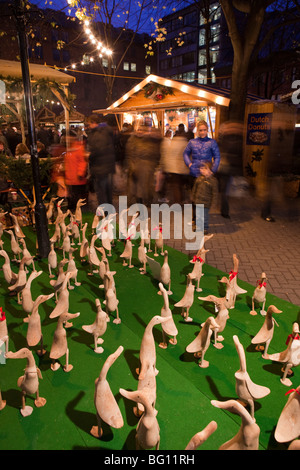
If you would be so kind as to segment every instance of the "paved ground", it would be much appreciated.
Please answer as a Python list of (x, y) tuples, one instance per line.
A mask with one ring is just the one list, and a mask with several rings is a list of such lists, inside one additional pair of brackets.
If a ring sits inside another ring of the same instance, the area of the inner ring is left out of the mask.
[[(205, 246), (210, 249), (206, 256), (206, 263), (229, 274), (233, 267), (232, 256), (235, 252), (240, 260), (238, 278), (255, 285), (262, 272), (267, 273), (267, 290), (275, 295), (296, 305), (300, 305), (300, 197), (292, 198), (277, 198), (272, 207), (272, 212), (275, 222), (267, 222), (260, 217), (261, 202), (254, 197), (249, 196), (245, 198), (230, 198), (230, 219), (225, 219), (220, 215), (217, 207), (211, 211), (210, 222), (210, 233), (214, 234), (213, 238)], [(186, 250), (186, 240), (173, 239), (171, 230), (171, 240), (165, 240), (167, 244), (183, 252), (195, 255), (194, 251)], [(117, 174), (115, 181), (115, 187), (118, 191), (115, 197), (117, 201), (117, 195), (126, 194), (124, 180), (119, 179)]]

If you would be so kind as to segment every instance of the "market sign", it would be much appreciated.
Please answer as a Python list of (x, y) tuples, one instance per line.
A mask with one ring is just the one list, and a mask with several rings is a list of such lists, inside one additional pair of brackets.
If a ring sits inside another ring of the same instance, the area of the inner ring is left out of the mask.
[(270, 145), (271, 131), (272, 117), (272, 113), (257, 113), (253, 114), (249, 114), (247, 124), (247, 145), (263, 145), (265, 146)]

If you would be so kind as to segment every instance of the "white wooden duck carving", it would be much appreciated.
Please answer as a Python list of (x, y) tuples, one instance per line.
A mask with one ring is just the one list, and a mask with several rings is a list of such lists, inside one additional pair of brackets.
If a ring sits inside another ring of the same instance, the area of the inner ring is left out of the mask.
[(219, 326), (217, 323), (213, 316), (207, 318), (196, 338), (185, 348), (188, 353), (193, 353), (197, 357), (201, 357), (201, 361), (197, 364), (202, 368), (206, 368), (209, 366), (209, 362), (204, 359), (205, 354), (209, 347), (210, 343), (211, 336), (213, 332), (213, 330), (219, 328)]
[[(279, 353), (275, 353), (267, 356), (269, 360), (277, 362), (281, 362), (284, 366), (283, 372), (283, 377), (280, 379), (281, 383), (287, 386), (292, 386), (292, 381), (287, 377), (290, 372), (291, 368), (298, 366), (300, 363), (300, 340), (292, 336), (289, 341), (287, 348), (283, 351)], [(299, 326), (295, 321), (294, 328), (297, 328), (299, 334)]]
[[(32, 271), (28, 278), (24, 288), (22, 291), (22, 307), (24, 311), (28, 314), (31, 314), (33, 308), (34, 302), (32, 298), (31, 289), (31, 285), (33, 280), (35, 279), (43, 273), (42, 269), (41, 271)], [(27, 320), (28, 322), (28, 317)]]
[(15, 235), (16, 238), (18, 239), (25, 238), (25, 235), (22, 230), (19, 224), (17, 216), (14, 214), (11, 213), (9, 214), (13, 222), (13, 228)]
[(157, 237), (155, 239), (155, 243), (154, 256), (159, 256), (158, 250), (161, 253), (159, 254), (164, 255), (164, 244), (163, 235), (162, 231), (163, 231), (161, 222), (156, 228), (153, 229), (158, 231)]
[(198, 255), (194, 256), (192, 260), (189, 262), (194, 263), (193, 271), (190, 274), (191, 279), (197, 283), (196, 291), (201, 293), (202, 289), (201, 287), (200, 289), (200, 282), (203, 275), (203, 268), (204, 260), (203, 255), (204, 253), (210, 251), (208, 250), (202, 250), (200, 255)]
[[(132, 268), (134, 267), (132, 264), (132, 243), (130, 239), (130, 237), (129, 236), (126, 240), (124, 249), (120, 256), (123, 260), (123, 266), (129, 266), (127, 267)], [(126, 261), (127, 259), (128, 261), (128, 262)]]
[(28, 258), (23, 257), (20, 263), (19, 269), (16, 282), (8, 287), (8, 290), (13, 293), (14, 291), (17, 295), (18, 300), (18, 304), (22, 305), (21, 304), (22, 302), (21, 299), (21, 293), (25, 286), (27, 281), (27, 276), (25, 268), (25, 264), (28, 260)]
[(59, 198), (57, 197), (52, 197), (50, 200), (50, 201), (47, 208), (46, 215), (48, 222), (48, 224), (52, 224), (53, 223), (53, 219), (54, 213), (55, 201)]
[(53, 243), (57, 245), (55, 246), (58, 246), (60, 242), (61, 238), (61, 230), (59, 222), (56, 221), (55, 224), (55, 229), (53, 234), (50, 239), (50, 243)]
[(153, 334), (153, 330), (154, 326), (162, 323), (168, 321), (168, 317), (163, 317), (156, 314), (149, 322), (146, 327), (143, 336), (141, 343), (140, 350), (139, 358), (140, 362), (140, 367), (137, 371), (140, 380), (144, 379), (148, 368), (151, 366), (156, 376), (158, 374), (158, 370), (156, 368), (156, 351), (154, 338)]
[(194, 295), (195, 287), (193, 284), (191, 274), (187, 274), (187, 283), (185, 292), (181, 300), (173, 305), (176, 307), (180, 307), (182, 310), (181, 314), (184, 319), (184, 321), (188, 322), (192, 322), (193, 320), (189, 315), (189, 311), (193, 304), (194, 300)]
[(17, 280), (17, 274), (13, 271), (12, 271), (10, 263), (10, 259), (6, 251), (4, 250), (0, 250), (0, 254), (4, 259), (5, 260), (3, 266), (2, 266), (4, 277), (7, 283), (10, 285), (14, 284)]
[(178, 330), (175, 324), (171, 310), (169, 306), (169, 300), (167, 292), (162, 283), (159, 283), (159, 287), (163, 297), (164, 304), (162, 308), (160, 313), (161, 317), (169, 319), (161, 324), (162, 328), (162, 332), (163, 340), (159, 345), (162, 349), (167, 349), (167, 336), (171, 336), (169, 343), (173, 345), (177, 345), (177, 340), (176, 338), (178, 334)]
[(266, 359), (269, 359), (268, 353), (268, 349), (271, 341), (273, 337), (274, 329), (274, 325), (278, 325), (276, 321), (273, 317), (273, 313), (282, 313), (282, 311), (278, 310), (274, 305), (270, 305), (267, 310), (264, 322), (262, 326), (256, 335), (252, 338), (251, 343), (258, 345), (257, 350), (264, 350), (262, 357)]
[(46, 403), (46, 399), (39, 396), (39, 379), (42, 379), (42, 375), (40, 369), (36, 365), (33, 354), (28, 348), (23, 348), (15, 352), (8, 351), (6, 355), (7, 359), (26, 359), (27, 363), (25, 368), (24, 375), (20, 377), (17, 382), (18, 387), (21, 388), (22, 394), (22, 402), (21, 413), (24, 418), (32, 414), (33, 408), (30, 406), (26, 405), (26, 395), (36, 394), (35, 405), (37, 407), (43, 407)]
[(56, 280), (50, 280), (50, 285), (54, 288), (56, 303), (58, 300), (58, 293), (62, 287), (65, 279), (66, 273), (64, 270), (64, 266), (66, 265), (67, 261), (67, 259), (64, 259), (60, 261), (58, 267), (58, 275)]
[(95, 302), (97, 311), (95, 320), (92, 324), (88, 325), (83, 325), (82, 328), (85, 331), (93, 335), (94, 341), (94, 352), (99, 354), (104, 351), (103, 347), (97, 345), (104, 343), (104, 341), (102, 338), (107, 329), (107, 316), (106, 312), (102, 310), (100, 300), (96, 298)]
[(140, 244), (138, 248), (138, 259), (139, 261), (142, 265), (143, 266), (139, 268), (141, 274), (146, 274), (146, 266), (147, 262), (146, 251), (145, 242), (144, 238), (141, 238)]
[(11, 250), (14, 256), (12, 260), (12, 261), (16, 261), (20, 262), (21, 258), (22, 249), (20, 247), (18, 243), (12, 230), (6, 230), (5, 232), (9, 234), (11, 238)]
[(71, 279), (74, 279), (74, 282), (75, 286), (80, 286), (81, 284), (82, 283), (77, 280), (78, 271), (75, 260), (73, 254), (73, 253), (77, 250), (71, 247), (69, 253), (69, 260), (67, 266), (67, 272), (70, 272), (71, 274), (70, 279), (69, 277), (68, 288), (70, 289), (74, 289), (74, 286), (71, 285)]
[(236, 385), (236, 392), (239, 399), (243, 402), (247, 403), (250, 407), (250, 414), (253, 419), (254, 417), (254, 410), (255, 412), (254, 402), (270, 394), (270, 388), (256, 384), (252, 381), (247, 371), (246, 359), (245, 352), (243, 346), (240, 342), (238, 337), (234, 334), (233, 338), (236, 349), (238, 353), (240, 364), (240, 369), (235, 373)]
[(121, 395), (128, 399), (142, 404), (144, 408), (144, 412), (141, 417), (138, 423), (136, 430), (136, 450), (145, 450), (155, 448), (155, 450), (159, 450), (160, 438), (160, 430), (159, 425), (157, 419), (157, 414), (155, 410), (150, 402), (146, 389), (134, 391), (128, 391), (124, 389), (119, 389)]
[(214, 303), (217, 314), (215, 319), (219, 327), (214, 329), (214, 342), (213, 346), (218, 349), (222, 349), (223, 345), (220, 343), (224, 340), (223, 336), (219, 335), (219, 333), (223, 332), (226, 326), (227, 321), (229, 318), (229, 314), (228, 310), (226, 306), (226, 298), (219, 298), (213, 295), (210, 295), (205, 297), (198, 297), (199, 300), (208, 301)]
[(52, 278), (55, 276), (52, 272), (53, 269), (54, 271), (57, 267), (57, 254), (55, 249), (54, 248), (54, 242), (51, 242), (50, 245), (50, 250), (48, 256), (48, 261), (49, 277)]
[[(98, 237), (96, 234), (94, 236), (93, 234), (91, 241), (88, 251), (88, 260), (90, 267), (90, 273), (87, 274), (92, 275), (93, 273), (94, 272), (98, 272), (99, 267), (100, 263), (100, 260), (98, 256), (96, 251), (95, 242)], [(93, 266), (96, 266), (98, 271), (93, 271)]]
[(119, 314), (119, 307), (118, 309), (119, 300), (117, 299), (115, 286), (112, 273), (111, 272), (107, 272), (104, 277), (104, 279), (107, 279), (108, 283), (107, 288), (105, 294), (105, 303), (106, 311), (107, 315), (112, 314), (110, 313), (116, 312), (116, 317), (113, 321), (113, 323), (118, 324), (122, 323)]
[(25, 264), (25, 266), (29, 266), (32, 265), (34, 271), (35, 269), (35, 265), (33, 256), (30, 253), (26, 245), (25, 239), (21, 238), (20, 241), (21, 245), (23, 246), (22, 251), (22, 257), (26, 257), (28, 260)]
[(65, 372), (69, 372), (73, 369), (73, 365), (69, 363), (69, 351), (66, 332), (64, 325), (70, 321), (76, 318), (81, 314), (79, 312), (74, 314), (65, 311), (65, 312), (60, 314), (57, 321), (57, 326), (54, 335), (49, 357), (52, 359), (51, 369), (54, 371), (58, 370), (60, 366), (60, 363), (56, 361), (62, 357), (62, 356), (66, 355), (66, 363), (63, 368)]
[(103, 431), (101, 423), (102, 421), (115, 429), (119, 429), (123, 427), (124, 423), (122, 415), (116, 400), (111, 390), (107, 377), (109, 371), (111, 367), (124, 350), (123, 346), (119, 346), (117, 350), (107, 358), (102, 368), (98, 377), (95, 382), (94, 402), (96, 410), (97, 422), (97, 426), (93, 426), (90, 432), (95, 438), (101, 438), (103, 434)]
[(87, 221), (83, 226), (81, 230), (82, 232), (82, 240), (80, 248), (80, 259), (83, 260), (88, 256), (88, 249), (89, 245), (88, 240), (86, 237), (86, 232), (88, 224), (87, 225)]
[(40, 342), (40, 348), (37, 352), (38, 356), (43, 356), (46, 352), (43, 346), (43, 336), (41, 326), (41, 321), (39, 311), (38, 311), (41, 304), (52, 298), (55, 295), (52, 293), (48, 295), (42, 295), (38, 296), (34, 302), (31, 314), (28, 320), (28, 326), (27, 333), (26, 337), (29, 348), (35, 347)]
[(65, 275), (62, 285), (59, 291), (57, 303), (55, 307), (48, 317), (53, 318), (55, 318), (59, 316), (63, 313), (68, 312), (69, 308), (69, 293), (68, 286), (69, 278), (70, 278), (72, 274), (71, 272), (67, 272)]
[(218, 408), (226, 410), (241, 417), (241, 425), (239, 430), (237, 434), (231, 439), (219, 447), (219, 450), (259, 450), (259, 442), (260, 428), (256, 423), (254, 418), (252, 418), (248, 411), (238, 401), (234, 400), (228, 400), (224, 402), (213, 400), (211, 400), (212, 405)]
[(82, 228), (82, 209), (81, 209), (85, 204), (86, 206), (86, 199), (84, 198), (80, 198), (77, 202), (75, 212), (75, 219), (78, 224), (79, 224), (80, 228)]
[(247, 293), (247, 291), (238, 286), (237, 281), (237, 280), (239, 261), (235, 253), (233, 256), (233, 262), (234, 266), (232, 271), (229, 273), (229, 277), (223, 276), (219, 282), (227, 284), (226, 285), (226, 294), (225, 296), (227, 304), (227, 308), (232, 309), (235, 307), (236, 297), (240, 294)]
[(266, 285), (267, 278), (265, 273), (264, 272), (261, 274), (261, 278), (257, 281), (257, 285), (254, 291), (252, 298), (252, 309), (250, 312), (251, 315), (256, 315), (257, 313), (255, 310), (255, 304), (262, 304), (262, 307), (260, 311), (261, 315), (265, 316), (266, 314), (265, 308), (266, 298)]
[[(292, 389), (285, 394), (288, 395), (287, 401), (279, 417), (276, 427), (274, 435), (276, 441), (280, 443), (289, 442), (299, 438), (300, 434), (300, 385), (296, 389)], [(299, 446), (296, 444), (300, 442), (298, 439), (298, 441), (294, 441), (293, 445), (290, 445), (288, 450), (295, 449), (299, 450)]]

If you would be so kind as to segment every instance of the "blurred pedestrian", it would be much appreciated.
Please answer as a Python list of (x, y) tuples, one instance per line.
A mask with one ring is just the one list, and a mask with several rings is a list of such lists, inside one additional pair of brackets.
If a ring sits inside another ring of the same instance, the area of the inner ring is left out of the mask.
[(69, 135), (67, 138), (68, 144), (64, 159), (65, 181), (68, 193), (67, 195), (68, 207), (73, 213), (75, 211), (78, 200), (87, 198), (87, 168), (88, 168), (86, 151), (83, 142), (78, 141), (75, 136)]
[(180, 204), (184, 202), (185, 195), (185, 191), (188, 181), (189, 170), (183, 160), (182, 156), (188, 142), (183, 124), (179, 124), (178, 129), (175, 133), (172, 139), (168, 139), (164, 138), (161, 145), (161, 158), (160, 165), (167, 178), (167, 193), (171, 200), (171, 203), (178, 203)]
[(105, 203), (112, 204), (112, 180), (115, 169), (115, 153), (113, 136), (113, 132), (111, 128), (107, 123), (100, 119), (98, 115), (94, 114), (87, 119), (87, 141), (89, 156), (89, 165), (90, 181), (96, 194), (98, 205)]
[(31, 156), (28, 148), (25, 144), (21, 143), (19, 143), (16, 147), (15, 153), (15, 157), (18, 158), (23, 159), (28, 163), (30, 162)]
[(153, 129), (147, 126), (141, 126), (138, 131), (133, 133), (128, 140), (126, 147), (126, 166), (128, 170), (128, 187), (127, 192), (130, 205), (136, 202), (144, 204), (147, 206), (151, 205), (153, 199), (155, 179), (155, 171), (158, 166), (160, 159), (160, 153), (161, 135), (157, 129)]
[[(195, 180), (192, 191), (191, 199), (193, 204), (196, 205), (195, 210), (195, 214), (196, 230), (200, 230), (203, 226), (204, 234), (207, 234), (209, 230), (209, 212), (211, 207), (215, 202), (218, 191), (218, 185), (217, 180), (210, 169), (209, 164), (203, 163), (199, 169), (199, 176)], [(197, 205), (203, 205), (203, 207), (197, 207)]]
[(234, 177), (243, 175), (243, 123), (236, 121), (226, 121), (220, 126), (218, 136), (218, 143), (221, 156), (220, 163), (217, 174), (218, 184), (219, 182), (220, 206), (220, 213), (225, 218), (230, 218), (229, 200), (228, 196), (230, 189), (230, 185)]

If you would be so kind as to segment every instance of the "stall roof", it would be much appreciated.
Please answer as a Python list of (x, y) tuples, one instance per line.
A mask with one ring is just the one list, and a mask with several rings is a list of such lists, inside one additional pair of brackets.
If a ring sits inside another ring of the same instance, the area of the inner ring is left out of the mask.
[[(98, 109), (93, 112), (105, 114), (131, 112), (143, 112), (147, 110), (160, 110), (184, 107), (190, 107), (213, 106), (218, 105), (228, 107), (230, 102), (229, 94), (228, 90), (220, 89), (187, 82), (182, 82), (154, 75), (150, 75), (134, 87), (106, 109)], [(174, 95), (166, 95), (162, 100), (157, 101), (145, 96), (143, 90), (151, 81), (159, 85), (173, 88)]]
[[(54, 81), (63, 85), (68, 85), (77, 79), (72, 76), (67, 74), (49, 66), (38, 64), (29, 63), (29, 68), (31, 77), (35, 80), (43, 79), (47, 79), (51, 81)], [(22, 77), (21, 63), (16, 61), (0, 60), (0, 74), (4, 77)]]

